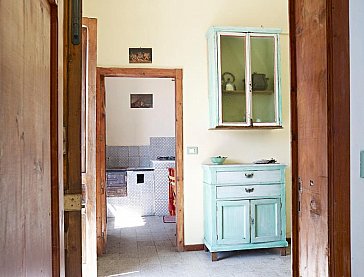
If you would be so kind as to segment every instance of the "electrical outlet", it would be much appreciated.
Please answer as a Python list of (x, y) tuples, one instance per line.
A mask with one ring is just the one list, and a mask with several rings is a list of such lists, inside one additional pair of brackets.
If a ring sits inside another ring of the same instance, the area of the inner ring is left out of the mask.
[(198, 147), (192, 146), (188, 147), (187, 148), (187, 154), (190, 155), (197, 155), (198, 153)]

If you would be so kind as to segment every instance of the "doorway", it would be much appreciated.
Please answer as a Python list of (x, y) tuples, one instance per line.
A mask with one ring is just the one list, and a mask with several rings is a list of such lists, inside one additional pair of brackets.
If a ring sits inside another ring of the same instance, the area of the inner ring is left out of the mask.
[(184, 251), (184, 233), (183, 192), (183, 157), (182, 114), (182, 69), (141, 69), (131, 68), (127, 69), (119, 68), (98, 68), (97, 71), (97, 125), (97, 187), (97, 199), (96, 203), (97, 215), (97, 244), (98, 254), (101, 255), (105, 250), (107, 239), (107, 210), (106, 193), (107, 191), (105, 178), (106, 174), (106, 134), (105, 102), (106, 98), (105, 81), (105, 77), (151, 78), (174, 79), (175, 98), (174, 102), (175, 110), (175, 172), (176, 194), (175, 207), (176, 205), (176, 244), (178, 251)]

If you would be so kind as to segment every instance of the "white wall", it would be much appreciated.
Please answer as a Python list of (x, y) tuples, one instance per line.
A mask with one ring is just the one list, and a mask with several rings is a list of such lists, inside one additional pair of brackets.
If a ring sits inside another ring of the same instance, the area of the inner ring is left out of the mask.
[[(199, 146), (199, 155), (184, 155), (185, 244), (201, 244), (203, 240), (203, 192), (201, 163), (209, 162), (209, 157), (215, 155), (229, 156), (227, 162), (250, 162), (262, 158), (275, 158), (280, 162), (289, 165), (287, 175), (287, 201), (288, 221), (287, 232), (290, 236), (291, 178), (290, 157), (289, 49), (288, 32), (288, 1), (276, 0), (255, 1), (247, 0), (137, 0), (110, 0), (106, 1), (86, 0), (84, 4), (84, 16), (98, 18), (98, 66), (174, 68), (183, 68), (183, 130), (184, 150), (188, 146)], [(282, 89), (283, 108), (282, 112), (283, 130), (208, 130), (208, 70), (206, 33), (209, 27), (214, 26), (266, 27), (281, 28), (283, 32), (281, 39)], [(153, 47), (153, 64), (129, 65), (128, 60), (128, 47)]]
[(364, 150), (364, 118), (363, 114), (364, 106), (364, 85), (363, 81), (364, 71), (364, 39), (363, 35), (364, 17), (364, 0), (350, 0), (350, 64), (351, 78), (350, 82), (351, 106), (351, 124), (350, 128), (351, 144), (351, 230), (352, 272), (352, 277), (363, 276), (364, 270), (364, 257), (363, 253), (364, 245), (364, 218), (363, 214), (364, 208), (364, 179), (360, 178), (359, 164), (360, 150)]
[[(175, 137), (175, 82), (170, 79), (127, 78), (107, 77), (105, 80), (106, 102), (106, 144), (110, 146), (122, 146), (149, 145), (149, 137)], [(130, 109), (130, 94), (153, 94), (153, 108), (144, 108)]]

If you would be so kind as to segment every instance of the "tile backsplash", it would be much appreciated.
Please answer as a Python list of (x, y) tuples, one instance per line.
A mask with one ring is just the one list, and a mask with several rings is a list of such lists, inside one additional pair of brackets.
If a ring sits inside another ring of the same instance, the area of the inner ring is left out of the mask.
[(175, 137), (150, 137), (150, 145), (136, 146), (106, 146), (106, 168), (119, 167), (151, 167), (150, 161), (155, 160), (159, 156), (175, 156)]

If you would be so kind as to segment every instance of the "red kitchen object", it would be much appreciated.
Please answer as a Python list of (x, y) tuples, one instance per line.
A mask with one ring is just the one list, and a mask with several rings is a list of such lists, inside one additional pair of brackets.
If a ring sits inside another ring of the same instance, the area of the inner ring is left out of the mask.
[(169, 174), (169, 202), (168, 207), (169, 213), (171, 216), (175, 216), (176, 214), (176, 186), (175, 173), (175, 169), (173, 168), (168, 168)]

